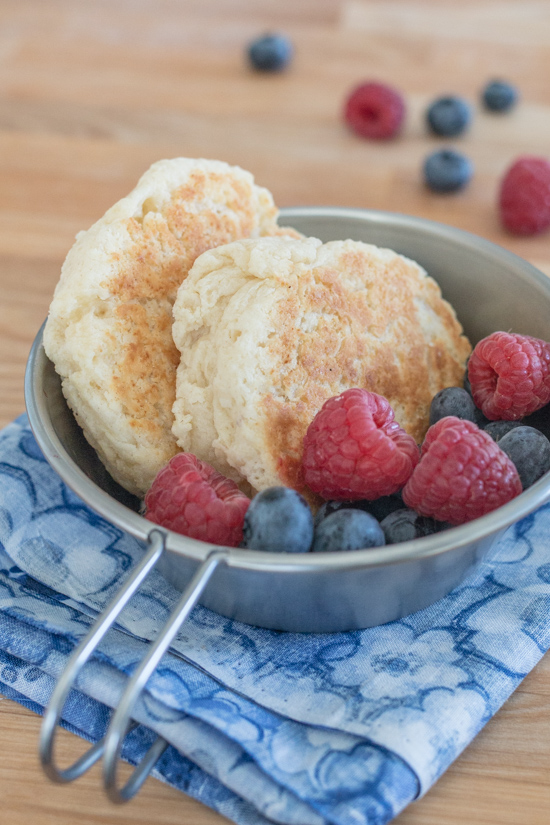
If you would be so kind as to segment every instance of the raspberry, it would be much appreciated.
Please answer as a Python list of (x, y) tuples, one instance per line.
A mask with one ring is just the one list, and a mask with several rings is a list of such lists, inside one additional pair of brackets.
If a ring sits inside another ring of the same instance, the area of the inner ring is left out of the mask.
[(499, 199), (499, 206), (502, 223), (510, 232), (521, 235), (532, 235), (545, 231), (550, 225), (550, 163), (545, 159), (540, 157), (526, 156), (516, 160), (506, 173), (501, 184)]
[(394, 493), (406, 482), (419, 459), (419, 452), (415, 441), (394, 421), (394, 413), (386, 398), (359, 388), (352, 388), (326, 402), (310, 424), (305, 436), (302, 463), (305, 481), (313, 491), (328, 499), (374, 499)]
[(541, 408), (550, 401), (550, 343), (528, 336), (498, 331), (483, 339), (477, 344), (469, 360), (468, 375), (475, 404), (489, 420), (516, 420)]
[(250, 501), (238, 488), (234, 482), (224, 477), (213, 468), (190, 453), (178, 453), (157, 475), (145, 497), (145, 517), (158, 524), (186, 536), (224, 546), (238, 546), (242, 538), (243, 521)]
[(351, 93), (345, 105), (344, 116), (348, 125), (360, 136), (372, 139), (388, 139), (393, 137), (400, 131), (405, 115), (405, 106), (402, 96), (393, 88), (377, 82), (369, 82), (359, 86)]
[(422, 447), (421, 459), (404, 488), (403, 497), (405, 504), (421, 515), (426, 516), (455, 525), (470, 521), (496, 509), (522, 492), (522, 485), (514, 464), (489, 435), (478, 428), (473, 422), (450, 416), (440, 420), (429, 429)]

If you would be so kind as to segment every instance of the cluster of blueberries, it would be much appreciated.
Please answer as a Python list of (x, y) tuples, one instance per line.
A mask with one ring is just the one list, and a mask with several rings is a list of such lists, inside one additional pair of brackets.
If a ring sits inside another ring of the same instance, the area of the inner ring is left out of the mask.
[[(424, 176), (427, 186), (436, 192), (451, 192), (462, 188), (472, 179), (473, 167), (469, 158), (454, 149), (444, 148), (429, 155), (424, 162)], [(472, 108), (465, 100), (457, 96), (451, 95), (438, 98), (429, 107), (426, 113), (426, 122), (431, 132), (435, 135), (445, 137), (455, 137), (461, 135), (469, 128), (472, 118)], [(516, 103), (519, 95), (516, 88), (509, 83), (501, 80), (493, 80), (482, 89), (481, 97), (484, 107), (491, 112), (502, 113), (509, 111)]]
[[(251, 502), (245, 517), (241, 547), (270, 552), (307, 552), (348, 551), (399, 543), (450, 529), (451, 525), (420, 515), (405, 506), (399, 492), (371, 501), (325, 501), (314, 517), (305, 499), (294, 490), (284, 487), (272, 487), (257, 494)], [(524, 490), (550, 470), (550, 404), (520, 421), (489, 421), (475, 405), (472, 398), (467, 376), (463, 388), (453, 387), (441, 390), (433, 399), (430, 409), (430, 426), (446, 416), (454, 416), (474, 422), (494, 439), (515, 465)]]

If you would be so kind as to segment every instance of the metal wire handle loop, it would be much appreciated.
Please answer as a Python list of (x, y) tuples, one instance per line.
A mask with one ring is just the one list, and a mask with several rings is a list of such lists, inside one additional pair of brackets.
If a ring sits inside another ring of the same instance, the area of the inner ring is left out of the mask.
[[(90, 748), (70, 766), (63, 770), (56, 766), (54, 758), (54, 746), (58, 725), (67, 697), (83, 667), (133, 595), (154, 567), (163, 553), (165, 545), (165, 536), (160, 530), (152, 530), (149, 536), (149, 550), (128, 578), (121, 589), (96, 620), (85, 637), (73, 651), (63, 672), (56, 685), (45, 713), (41, 729), (39, 745), (39, 754), (42, 767), (47, 776), (54, 782), (65, 783), (73, 781), (84, 773), (101, 758), (104, 751), (105, 736)], [(151, 750), (159, 745), (155, 741)]]
[(164, 627), (147, 654), (131, 677), (115, 711), (105, 737), (103, 765), (103, 774), (104, 786), (111, 801), (118, 803), (126, 802), (136, 794), (167, 745), (163, 739), (164, 747), (156, 740), (123, 787), (118, 789), (116, 780), (121, 748), (129, 726), (131, 714), (148, 680), (155, 670), (166, 651), (196, 604), (216, 568), (226, 557), (226, 552), (221, 550), (212, 552), (197, 570), (190, 581)]

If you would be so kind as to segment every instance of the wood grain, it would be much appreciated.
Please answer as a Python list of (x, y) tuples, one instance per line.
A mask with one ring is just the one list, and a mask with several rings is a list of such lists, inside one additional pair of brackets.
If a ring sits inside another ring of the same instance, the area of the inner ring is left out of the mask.
[[(521, 255), (550, 275), (550, 235), (520, 240), (502, 232), (495, 209), (500, 177), (519, 154), (547, 154), (550, 129), (550, 4), (544, 0), (482, 0), (301, 0), (210, 0), (3, 0), (0, 10), (0, 422), (3, 426), (24, 409), (22, 378), (30, 344), (47, 311), (63, 258), (76, 235), (131, 189), (148, 164), (160, 158), (181, 155), (217, 158), (242, 165), (272, 190), (279, 205), (322, 204), (378, 208), (424, 216), (475, 232)], [(396, 825), (542, 825), (550, 820), (550, 659), (546, 657), (428, 794), (395, 819)], [(224, 818), (155, 780), (149, 780), (137, 799), (122, 808), (111, 805), (102, 793), (97, 768), (72, 786), (53, 786), (42, 776), (37, 759), (38, 718), (6, 699), (0, 701), (0, 821), (6, 825), (58, 825), (124, 823), (170, 825), (183, 822), (213, 825)], [(425, 133), (425, 106), (436, 96), (451, 91), (471, 100), (475, 115), (471, 130), (452, 144), (472, 157), (476, 171), (471, 186), (454, 196), (437, 196), (423, 188), (420, 171), (424, 156), (445, 143)], [(387, 145), (358, 140), (342, 125), (341, 108), (350, 88), (368, 78), (395, 84), (406, 95), (408, 114), (404, 135)], [(247, 42), (261, 32), (279, 29), (293, 38), (296, 54), (291, 71), (275, 76), (258, 75), (249, 70), (243, 56)], [(517, 84), (523, 96), (515, 111), (504, 117), (483, 112), (478, 92), (488, 79), (503, 76)], [(83, 750), (83, 743), (63, 732), (62, 755), (67, 761)]]

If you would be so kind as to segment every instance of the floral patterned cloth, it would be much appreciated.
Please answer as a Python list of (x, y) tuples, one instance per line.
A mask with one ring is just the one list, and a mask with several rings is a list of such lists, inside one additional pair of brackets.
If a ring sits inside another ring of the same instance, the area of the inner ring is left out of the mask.
[[(550, 504), (508, 530), (489, 557), (463, 585), (429, 608), (386, 626), (339, 634), (300, 635), (270, 631), (234, 622), (198, 606), (149, 682), (134, 714), (139, 724), (127, 738), (122, 756), (135, 764), (158, 732), (171, 743), (153, 773), (240, 824), (257, 825), (270, 821), (292, 825), (383, 825), (430, 787), (495, 712), (550, 646)], [(122, 578), (143, 553), (143, 545), (87, 509), (50, 468), (37, 447), (24, 415), (0, 432), (0, 691), (39, 713), (45, 705), (71, 651), (96, 615), (118, 590)], [(92, 742), (101, 737), (127, 677), (162, 626), (179, 594), (153, 571), (83, 671), (65, 707), (63, 725)]]

